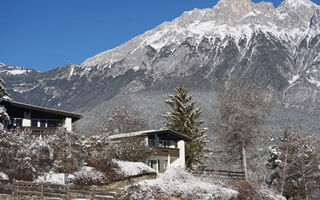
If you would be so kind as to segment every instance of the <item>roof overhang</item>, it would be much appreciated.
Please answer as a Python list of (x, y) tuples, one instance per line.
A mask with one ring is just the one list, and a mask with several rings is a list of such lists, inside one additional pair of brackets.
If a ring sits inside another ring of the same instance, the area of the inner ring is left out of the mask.
[(53, 109), (44, 107), (27, 104), (13, 101), (3, 101), (3, 102), (8, 104), (14, 107), (22, 108), (30, 110), (33, 110), (41, 112), (50, 113), (63, 116), (72, 118), (73, 121), (76, 121), (84, 117), (83, 116), (83, 115), (75, 113), (68, 112), (60, 110)]
[(108, 138), (113, 139), (118, 139), (131, 137), (148, 136), (159, 135), (157, 136), (165, 135), (169, 135), (178, 139), (186, 141), (192, 141), (192, 138), (191, 138), (187, 136), (172, 130), (168, 129), (163, 129), (165, 130), (148, 130), (136, 132), (126, 133), (121, 134), (113, 135)]

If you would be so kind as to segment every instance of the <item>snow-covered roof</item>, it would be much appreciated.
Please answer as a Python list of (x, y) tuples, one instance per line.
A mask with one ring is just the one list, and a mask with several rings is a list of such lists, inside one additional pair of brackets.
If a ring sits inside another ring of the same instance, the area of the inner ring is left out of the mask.
[(117, 139), (131, 137), (145, 136), (156, 135), (156, 134), (159, 135), (167, 134), (174, 137), (187, 141), (191, 141), (193, 139), (189, 137), (172, 130), (168, 129), (163, 129), (165, 130), (147, 130), (135, 132), (119, 134), (110, 136), (109, 138), (112, 139)]
[(148, 166), (144, 163), (140, 162), (134, 162), (124, 161), (116, 159), (113, 159), (112, 162), (118, 165), (121, 173), (126, 177), (135, 176), (144, 173), (156, 173), (156, 171), (152, 168)]

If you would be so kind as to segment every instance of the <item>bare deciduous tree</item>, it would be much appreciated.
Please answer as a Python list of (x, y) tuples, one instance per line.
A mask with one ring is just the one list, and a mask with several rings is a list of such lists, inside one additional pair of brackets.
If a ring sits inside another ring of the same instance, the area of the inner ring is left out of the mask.
[(271, 178), (279, 189), (280, 193), (288, 198), (299, 199), (314, 199), (313, 196), (320, 186), (320, 164), (317, 156), (317, 152), (311, 141), (298, 130), (292, 130), (286, 129), (283, 134), (279, 138), (280, 144), (269, 147), (270, 158), (267, 166), (273, 170)]
[(245, 174), (245, 179), (248, 180), (248, 171), (247, 173), (248, 165), (246, 151), (247, 148), (253, 145), (253, 138), (259, 134), (261, 126), (264, 122), (265, 114), (270, 110), (272, 97), (271, 95), (263, 96), (262, 94), (256, 86), (248, 84), (242, 81), (229, 80), (223, 83), (219, 97), (219, 111), (220, 117), (216, 123), (216, 132), (219, 133), (226, 149), (232, 160), (240, 160)]
[(108, 166), (111, 164), (111, 160), (115, 157), (114, 151), (113, 151), (111, 142), (109, 138), (109, 134), (97, 134), (95, 135), (89, 136), (89, 137), (85, 139), (84, 146), (84, 150), (87, 154), (86, 162), (87, 162), (89, 166), (93, 165), (94, 166)]
[(105, 123), (102, 128), (102, 133), (107, 133), (111, 135), (114, 134), (115, 129), (117, 129), (119, 134), (120, 133), (124, 133), (133, 132), (137, 131), (144, 130), (148, 127), (146, 122), (140, 117), (140, 112), (128, 106), (124, 106), (124, 107), (114, 109), (111, 116), (109, 117)]
[(114, 140), (112, 143), (112, 148), (116, 158), (123, 160), (135, 162), (145, 162), (147, 158), (152, 157), (150, 156), (155, 155), (155, 150), (151, 147), (148, 146), (146, 140), (142, 137), (129, 137), (127, 138), (122, 138), (118, 140)]
[(108, 164), (113, 158), (117, 158), (122, 160), (133, 161), (140, 161), (144, 162), (149, 157), (154, 154), (154, 150), (148, 147), (145, 140), (138, 137), (123, 138), (114, 140), (110, 140), (109, 137), (110, 135), (126, 133), (139, 131), (144, 130), (148, 127), (146, 123), (140, 116), (140, 112), (128, 106), (125, 106), (120, 108), (116, 108), (112, 113), (112, 115), (107, 120), (98, 135), (92, 136), (89, 142), (91, 142), (90, 148), (87, 148), (87, 152), (89, 153), (89, 157), (92, 162), (99, 162), (102, 164)]

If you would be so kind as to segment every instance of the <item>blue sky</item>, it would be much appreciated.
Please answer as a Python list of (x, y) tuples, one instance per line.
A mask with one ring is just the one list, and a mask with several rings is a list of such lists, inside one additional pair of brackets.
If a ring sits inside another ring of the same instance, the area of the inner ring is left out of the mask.
[[(207, 8), (212, 7), (219, 1), (215, 0), (106, 0), (0, 0), (0, 6), (1, 10), (0, 15), (0, 62), (16, 66), (21, 66), (36, 69), (40, 71), (45, 71), (71, 63), (80, 64), (86, 59), (106, 50), (111, 49), (121, 44), (142, 33), (155, 27), (165, 21), (170, 21), (179, 16), (185, 11), (191, 10), (195, 8)], [(275, 6), (279, 6), (280, 0), (265, 0), (273, 2)], [(320, 0), (313, 0), (315, 3), (320, 4)], [(259, 3), (262, 0), (252, 0)]]

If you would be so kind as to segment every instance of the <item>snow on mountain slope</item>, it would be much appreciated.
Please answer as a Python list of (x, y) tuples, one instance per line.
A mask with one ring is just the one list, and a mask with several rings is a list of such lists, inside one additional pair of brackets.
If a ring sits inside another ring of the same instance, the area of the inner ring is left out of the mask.
[[(170, 22), (165, 22), (153, 29), (148, 31), (117, 47), (89, 58), (80, 65), (67, 65), (43, 73), (32, 70), (24, 72), (24, 68), (16, 68), (0, 65), (0, 76), (6, 81), (8, 89), (14, 99), (27, 103), (79, 112), (93, 120), (83, 120), (83, 126), (91, 127), (96, 118), (103, 118), (113, 108), (125, 103), (133, 104), (152, 105), (156, 104), (145, 98), (136, 97), (141, 94), (150, 95), (155, 102), (162, 95), (171, 92), (172, 88), (182, 83), (193, 92), (202, 92), (211, 96), (211, 92), (215, 92), (218, 82), (226, 78), (239, 78), (253, 82), (265, 89), (273, 89), (278, 102), (288, 108), (296, 108), (308, 112), (320, 112), (320, 90), (319, 86), (320, 78), (319, 72), (320, 64), (320, 7), (308, 0), (285, 0), (275, 9), (271, 3), (254, 3), (249, 0), (222, 0), (212, 8), (194, 10), (185, 12), (179, 17)], [(152, 112), (161, 113), (164, 108), (159, 106)], [(207, 100), (200, 100), (199, 104), (208, 104)]]
[(24, 75), (31, 72), (33, 71), (22, 67), (17, 67), (11, 66), (1, 63), (0, 64), (0, 74), (7, 73), (5, 74), (12, 75), (20, 75), (24, 74)]
[(243, 37), (250, 38), (254, 32), (260, 31), (269, 32), (281, 39), (290, 42), (295, 45), (308, 33), (310, 21), (316, 9), (319, 9), (320, 7), (308, 0), (285, 0), (278, 8), (274, 8), (272, 3), (261, 2), (256, 4), (248, 0), (222, 0), (212, 9), (195, 9), (192, 11), (184, 12), (183, 15), (170, 22), (165, 22), (154, 29), (147, 32), (114, 49), (104, 52), (86, 60), (82, 65), (84, 67), (99, 65), (106, 65), (111, 67), (111, 64), (120, 60), (144, 47), (149, 45), (158, 51), (166, 45), (183, 42), (188, 37), (196, 38), (198, 44), (203, 37), (218, 37), (222, 39), (228, 36), (234, 37), (237, 42)]

